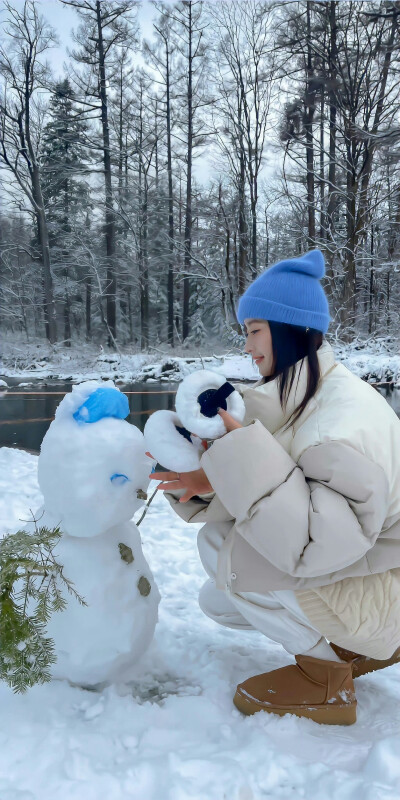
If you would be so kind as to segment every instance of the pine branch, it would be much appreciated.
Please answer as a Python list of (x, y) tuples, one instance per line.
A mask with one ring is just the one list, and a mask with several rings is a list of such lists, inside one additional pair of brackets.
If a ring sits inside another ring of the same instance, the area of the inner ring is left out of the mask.
[(82, 606), (87, 604), (63, 573), (63, 566), (56, 561), (53, 551), (61, 536), (60, 528), (50, 529), (43, 526), (31, 533), (21, 530), (4, 537), (0, 542), (0, 678), (6, 681), (15, 692), (24, 692), (36, 683), (44, 683), (51, 679), (51, 665), (56, 662), (54, 643), (46, 634), (46, 626), (53, 613), (64, 610), (68, 604), (61, 590), (66, 589)]

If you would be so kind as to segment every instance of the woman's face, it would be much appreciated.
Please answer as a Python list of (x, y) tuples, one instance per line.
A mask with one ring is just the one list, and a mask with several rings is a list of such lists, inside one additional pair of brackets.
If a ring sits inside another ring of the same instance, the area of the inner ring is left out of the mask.
[(264, 320), (245, 319), (244, 323), (246, 339), (245, 352), (249, 353), (259, 369), (260, 373), (263, 377), (268, 377), (273, 374), (274, 368), (274, 362), (272, 342), (270, 327), (268, 322)]

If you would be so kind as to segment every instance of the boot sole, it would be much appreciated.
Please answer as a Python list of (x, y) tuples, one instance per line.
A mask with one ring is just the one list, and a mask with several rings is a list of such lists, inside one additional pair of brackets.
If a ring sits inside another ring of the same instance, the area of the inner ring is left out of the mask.
[(340, 725), (350, 725), (356, 723), (356, 712), (357, 702), (344, 705), (324, 705), (300, 708), (298, 707), (280, 707), (274, 706), (268, 707), (260, 704), (243, 695), (237, 691), (233, 699), (234, 704), (239, 711), (246, 715), (252, 715), (260, 711), (264, 711), (270, 713), (281, 716), (288, 714), (293, 714), (299, 717), (307, 718), (321, 724)]
[(361, 677), (361, 676), (380, 670), (384, 669), (395, 664), (399, 664), (400, 660), (399, 655), (394, 659), (389, 659), (385, 661), (380, 661), (373, 659), (369, 659), (361, 664), (353, 663), (353, 678)]
[[(357, 656), (353, 659), (348, 659), (353, 661), (352, 666), (352, 674), (353, 678), (357, 678), (373, 672), (381, 670), (393, 665), (400, 664), (400, 648), (398, 648), (390, 659), (382, 660), (374, 659), (369, 657)], [(344, 656), (344, 650), (338, 646), (333, 645), (330, 643), (333, 650), (342, 660), (347, 660)], [(360, 661), (356, 660), (360, 657)]]

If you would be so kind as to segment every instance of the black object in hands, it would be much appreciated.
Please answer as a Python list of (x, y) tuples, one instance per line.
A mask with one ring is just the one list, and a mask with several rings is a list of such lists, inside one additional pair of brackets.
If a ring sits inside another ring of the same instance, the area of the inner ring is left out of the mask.
[(169, 469), (163, 466), (157, 462), (157, 463), (153, 469), (152, 468), (152, 473), (155, 472), (166, 472), (170, 471)]
[(191, 433), (184, 427), (179, 426), (175, 425), (175, 427), (179, 434), (181, 435), (192, 444), (191, 435)]
[(234, 387), (229, 382), (225, 382), (222, 386), (217, 389), (210, 389), (206, 390), (199, 395), (197, 399), (201, 409), (201, 413), (208, 418), (215, 417), (219, 408), (227, 411), (227, 405), (226, 400), (228, 396), (234, 392)]

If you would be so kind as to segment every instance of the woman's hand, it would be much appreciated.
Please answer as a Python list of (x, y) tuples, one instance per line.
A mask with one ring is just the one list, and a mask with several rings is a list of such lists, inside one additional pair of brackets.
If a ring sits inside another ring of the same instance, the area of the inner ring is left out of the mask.
[[(186, 489), (185, 494), (180, 498), (179, 502), (185, 503), (194, 496), (215, 491), (210, 483), (204, 470), (201, 468), (192, 472), (179, 473), (171, 471), (153, 472), (148, 478), (161, 481), (157, 488), (163, 491), (174, 491)], [(221, 409), (217, 412), (221, 417), (228, 433), (244, 426), (225, 410)], [(152, 457), (148, 451), (146, 455)]]
[(182, 473), (172, 472), (154, 472), (149, 477), (153, 479), (162, 481), (157, 488), (163, 491), (174, 491), (182, 489), (186, 489), (185, 494), (180, 498), (179, 502), (184, 503), (191, 499), (195, 495), (208, 493), (214, 491), (203, 469), (201, 468), (194, 471)]
[(228, 432), (244, 427), (242, 424), (235, 420), (233, 416), (223, 409), (218, 409), (218, 413), (221, 417), (223, 421), (227, 431)]

